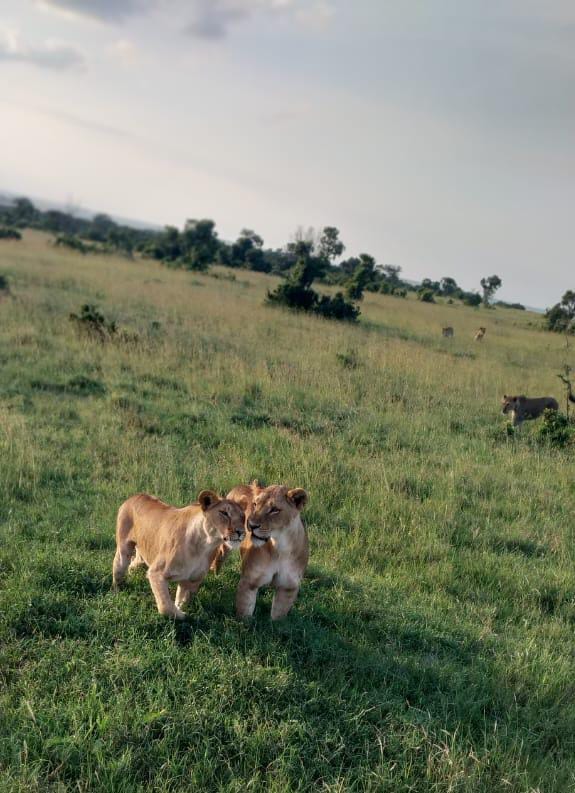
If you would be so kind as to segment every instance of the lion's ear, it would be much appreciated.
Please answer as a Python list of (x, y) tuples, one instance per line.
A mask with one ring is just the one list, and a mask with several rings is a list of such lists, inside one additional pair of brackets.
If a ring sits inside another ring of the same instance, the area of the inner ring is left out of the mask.
[(308, 494), (304, 489), (300, 488), (295, 488), (288, 491), (287, 497), (296, 507), (299, 511), (304, 508), (307, 503), (308, 499)]
[(210, 508), (216, 504), (221, 500), (218, 494), (213, 491), (209, 490), (204, 490), (200, 492), (198, 497), (198, 501), (201, 507), (202, 511), (206, 512)]
[(503, 400), (505, 400), (509, 397), (507, 395), (503, 395)]

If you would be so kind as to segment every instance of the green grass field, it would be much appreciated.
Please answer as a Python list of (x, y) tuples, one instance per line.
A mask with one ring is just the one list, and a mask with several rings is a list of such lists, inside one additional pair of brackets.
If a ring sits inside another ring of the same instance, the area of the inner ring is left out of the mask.
[[(574, 481), (572, 451), (552, 449), (538, 440), (537, 426), (526, 426), (517, 438), (508, 437), (498, 405), (503, 392), (564, 397), (556, 373), (574, 357), (562, 338), (539, 330), (540, 317), (512, 310), (485, 311), (366, 294), (358, 327), (292, 314), (262, 304), (273, 278), (248, 272), (214, 271), (218, 277), (165, 269), (156, 263), (58, 252), (40, 234), (26, 233), (24, 242), (0, 244), (0, 273), (8, 276), (12, 296), (0, 301), (0, 785), (3, 791), (394, 791), (565, 791), (575, 789), (575, 656)], [(177, 505), (190, 502), (207, 486), (222, 491), (253, 478), (307, 488), (311, 563), (297, 603), (285, 622), (269, 623), (270, 594), (261, 595), (253, 623), (241, 624), (232, 616), (239, 557), (233, 557), (219, 576), (209, 575), (183, 624), (158, 616), (145, 576), (137, 573), (119, 595), (110, 592), (116, 508), (128, 496), (143, 489)], [(98, 304), (104, 314), (138, 336), (138, 342), (100, 344), (78, 336), (67, 315), (87, 302)], [(441, 325), (455, 326), (455, 340), (441, 339)], [(479, 324), (488, 327), (483, 344), (472, 342)]]

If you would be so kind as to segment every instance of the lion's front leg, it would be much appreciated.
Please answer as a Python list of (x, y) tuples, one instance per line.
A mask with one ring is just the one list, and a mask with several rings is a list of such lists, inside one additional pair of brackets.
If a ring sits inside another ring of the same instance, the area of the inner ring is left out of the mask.
[(241, 578), (236, 593), (236, 614), (238, 618), (244, 619), (252, 617), (254, 613), (259, 587), (255, 585), (247, 578)]
[(175, 601), (176, 608), (181, 609), (189, 600), (191, 596), (196, 594), (202, 582), (200, 579), (196, 581), (183, 581), (178, 584)]
[(274, 594), (271, 609), (271, 619), (276, 620), (281, 619), (288, 614), (297, 598), (299, 591), (299, 587), (277, 587)]

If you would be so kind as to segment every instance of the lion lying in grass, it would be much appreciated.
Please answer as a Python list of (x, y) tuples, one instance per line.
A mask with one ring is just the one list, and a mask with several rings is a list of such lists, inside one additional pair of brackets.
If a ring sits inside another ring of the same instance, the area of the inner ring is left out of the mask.
[(520, 426), (524, 420), (532, 420), (542, 416), (545, 410), (557, 411), (559, 408), (558, 402), (552, 397), (528, 398), (524, 395), (516, 396), (512, 396), (504, 395), (502, 401), (502, 413), (511, 415), (513, 426)]
[[(124, 579), (128, 566), (148, 565), (148, 578), (160, 614), (182, 619), (187, 615), (180, 609), (199, 588), (220, 546), (238, 547), (245, 534), (245, 518), (243, 510), (236, 502), (221, 498), (214, 492), (205, 490), (199, 494), (198, 503), (181, 508), (175, 508), (147, 494), (135, 495), (123, 503), (118, 512), (116, 534), (117, 547), (113, 565), (113, 584), (116, 589)], [(175, 604), (171, 597), (168, 586), (169, 582), (178, 582)]]

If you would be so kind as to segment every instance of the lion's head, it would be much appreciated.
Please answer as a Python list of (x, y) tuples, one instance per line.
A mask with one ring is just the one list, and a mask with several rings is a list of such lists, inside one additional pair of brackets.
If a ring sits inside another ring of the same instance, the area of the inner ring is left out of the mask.
[(250, 531), (252, 543), (256, 546), (263, 546), (270, 538), (279, 539), (282, 533), (292, 524), (306, 504), (308, 499), (306, 491), (301, 488), (290, 489), (284, 486), (275, 485), (262, 489), (254, 494), (254, 498), (249, 510), (247, 525)]
[(504, 395), (502, 399), (502, 413), (505, 414), (516, 410), (526, 398), (525, 396), (512, 396)]
[(228, 499), (222, 499), (214, 491), (204, 490), (198, 495), (198, 501), (204, 515), (206, 527), (211, 536), (215, 538), (219, 537), (232, 548), (238, 548), (245, 535), (245, 516), (243, 511), (237, 503)]

